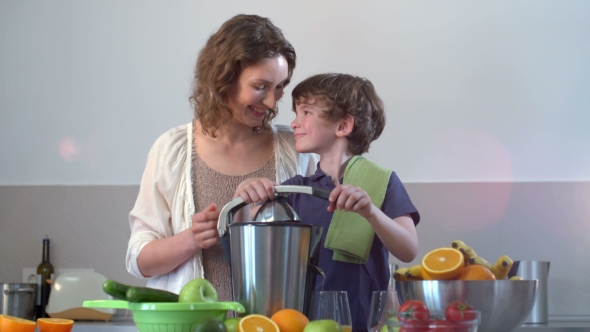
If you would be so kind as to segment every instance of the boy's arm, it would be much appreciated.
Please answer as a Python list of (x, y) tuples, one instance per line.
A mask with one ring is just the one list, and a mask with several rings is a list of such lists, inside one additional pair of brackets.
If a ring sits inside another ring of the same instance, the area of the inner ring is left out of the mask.
[(418, 252), (418, 242), (417, 235), (413, 219), (407, 214), (392, 219), (388, 216), (380, 209), (373, 204), (368, 194), (360, 187), (344, 184), (346, 185), (338, 185), (331, 193), (329, 198), (330, 204), (327, 211), (332, 212), (338, 209), (357, 213), (364, 217), (372, 226), (376, 234), (390, 253), (403, 262), (410, 262), (415, 258)]
[(367, 219), (374, 229), (376, 234), (390, 253), (401, 261), (406, 263), (412, 261), (416, 256), (418, 252), (418, 240), (416, 230), (413, 219), (408, 215), (399, 216), (393, 220), (386, 215), (378, 208), (374, 205), (372, 205), (374, 212), (372, 216)]

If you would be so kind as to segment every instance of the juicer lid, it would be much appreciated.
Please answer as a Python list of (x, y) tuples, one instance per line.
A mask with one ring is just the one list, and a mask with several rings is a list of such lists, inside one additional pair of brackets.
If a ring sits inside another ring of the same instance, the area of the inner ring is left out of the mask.
[(282, 221), (301, 222), (301, 220), (297, 213), (294, 210), (288, 203), (286, 195), (282, 194), (277, 194), (274, 199), (263, 203), (254, 218), (254, 222), (269, 222)]

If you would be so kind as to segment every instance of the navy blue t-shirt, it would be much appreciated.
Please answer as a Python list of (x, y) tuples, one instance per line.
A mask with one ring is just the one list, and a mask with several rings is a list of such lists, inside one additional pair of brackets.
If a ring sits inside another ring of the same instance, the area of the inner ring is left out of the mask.
[[(366, 323), (368, 318), (372, 291), (387, 290), (390, 277), (388, 266), (388, 251), (375, 234), (368, 260), (366, 264), (359, 264), (336, 261), (332, 259), (333, 251), (325, 248), (325, 238), (334, 213), (327, 212), (328, 201), (314, 196), (303, 194), (289, 194), (289, 202), (301, 219), (302, 223), (323, 226), (323, 232), (320, 245), (319, 266), (324, 272), (326, 276), (323, 290), (347, 291), (353, 326), (353, 331), (367, 331)], [(408, 214), (412, 217), (415, 225), (420, 221), (420, 215), (412, 203), (403, 185), (396, 174), (392, 172), (381, 210), (391, 219)], [(319, 164), (316, 173), (310, 177), (303, 177), (299, 175), (282, 183), (285, 185), (299, 185), (323, 188), (331, 191), (335, 188), (332, 179), (320, 169)], [(322, 289), (323, 277), (317, 276), (315, 288), (317, 292)]]

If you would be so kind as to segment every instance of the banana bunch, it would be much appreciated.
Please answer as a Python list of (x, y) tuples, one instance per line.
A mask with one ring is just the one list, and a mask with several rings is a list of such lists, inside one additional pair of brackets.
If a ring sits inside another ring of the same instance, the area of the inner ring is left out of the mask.
[(513, 260), (509, 257), (505, 255), (501, 255), (503, 256), (500, 256), (492, 267), (492, 271), (496, 277), (497, 280), (505, 280), (513, 264)]
[(464, 259), (467, 266), (469, 259), (474, 259), (478, 257), (475, 251), (470, 247), (466, 245), (463, 241), (459, 240), (456, 240), (451, 243), (451, 247), (460, 251), (464, 255)]
[(406, 277), (406, 273), (408, 270), (409, 269), (405, 267), (401, 267), (394, 271), (393, 276), (394, 280), (399, 281), (406, 281), (410, 280)]
[(420, 280), (424, 280), (422, 272), (422, 266), (419, 264), (415, 265), (413, 265), (409, 267), (401, 267), (396, 270), (393, 274), (393, 278), (397, 281), (407, 281)]
[[(485, 267), (493, 273), (497, 280), (503, 280), (507, 279), (508, 274), (513, 264), (513, 260), (506, 255), (500, 256), (493, 265), (482, 257), (478, 256), (475, 250), (460, 240), (456, 240), (451, 242), (451, 247), (458, 250), (463, 254), (465, 266), (474, 265), (480, 265)], [(429, 280), (433, 279), (426, 274), (422, 272), (422, 264), (418, 264), (407, 267), (401, 267), (394, 271), (393, 278), (397, 281)], [(509, 280), (522, 280), (522, 278), (514, 276)]]

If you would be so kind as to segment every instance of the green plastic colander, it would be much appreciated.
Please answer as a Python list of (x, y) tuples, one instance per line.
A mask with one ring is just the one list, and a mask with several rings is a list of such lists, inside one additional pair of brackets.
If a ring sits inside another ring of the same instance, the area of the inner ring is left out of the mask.
[(133, 319), (139, 332), (191, 332), (192, 328), (201, 320), (207, 317), (215, 317), (224, 322), (229, 310), (231, 310), (241, 313), (245, 312), (243, 305), (237, 302), (206, 302), (184, 303), (162, 302), (164, 303), (133, 303), (121, 300), (96, 300), (94, 301), (83, 301), (83, 307), (96, 308), (104, 308), (127, 309), (132, 311)]

